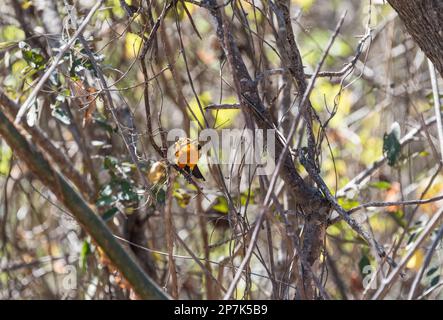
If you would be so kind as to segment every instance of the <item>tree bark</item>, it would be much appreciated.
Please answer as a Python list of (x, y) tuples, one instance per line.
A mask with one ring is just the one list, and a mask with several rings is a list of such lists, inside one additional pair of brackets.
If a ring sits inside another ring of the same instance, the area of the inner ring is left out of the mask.
[[(319, 258), (321, 250), (322, 241), (326, 225), (326, 218), (330, 209), (329, 203), (323, 196), (320, 191), (305, 181), (297, 171), (294, 164), (294, 160), (289, 152), (284, 153), (285, 148), (284, 142), (276, 135), (275, 146), (275, 155), (285, 154), (280, 173), (281, 177), (291, 192), (295, 201), (300, 205), (305, 215), (305, 229), (302, 242), (301, 254), (304, 260), (310, 264), (300, 282), (297, 295), (304, 299), (315, 299), (315, 284), (311, 268)], [(216, 0), (209, 0), (207, 5), (215, 21), (216, 32), (219, 42), (225, 53), (230, 68), (242, 110), (246, 118), (254, 120), (258, 128), (264, 130), (275, 129), (269, 110), (265, 108), (255, 83), (252, 79), (244, 62), (235, 39), (230, 30), (230, 25), (224, 14), (224, 9), (218, 6)], [(305, 77), (298, 48), (295, 43), (291, 26), (288, 36), (290, 38), (287, 45), (285, 40), (285, 51), (291, 73), (297, 81), (298, 88), (302, 93), (306, 88)], [(289, 2), (286, 0), (280, 3), (286, 6), (286, 24), (290, 24), (289, 13)]]
[(394, 8), (405, 25), (407, 30), (421, 49), (432, 62), (442, 76), (443, 76), (443, 1), (439, 0), (388, 0), (389, 4)]

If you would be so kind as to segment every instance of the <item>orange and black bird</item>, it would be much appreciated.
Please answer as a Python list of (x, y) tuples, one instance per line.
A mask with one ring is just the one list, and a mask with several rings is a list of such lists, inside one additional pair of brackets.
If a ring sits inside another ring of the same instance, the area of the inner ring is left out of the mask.
[(175, 160), (177, 165), (188, 173), (199, 179), (205, 180), (202, 174), (197, 165), (199, 158), (199, 152), (201, 148), (200, 144), (196, 142), (191, 141), (191, 139), (187, 138), (180, 138), (175, 144)]

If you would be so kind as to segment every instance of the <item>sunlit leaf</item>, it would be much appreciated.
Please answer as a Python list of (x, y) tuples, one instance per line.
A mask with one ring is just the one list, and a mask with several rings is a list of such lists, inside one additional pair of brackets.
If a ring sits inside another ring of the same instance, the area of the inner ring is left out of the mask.
[(128, 59), (133, 59), (137, 57), (140, 51), (140, 50), (142, 43), (142, 38), (139, 36), (133, 33), (128, 32), (125, 36), (125, 57)]
[(91, 250), (89, 242), (86, 240), (84, 240), (82, 246), (79, 258), (80, 268), (81, 266), (82, 271), (85, 271), (86, 269), (87, 263), (87, 258), (88, 256), (91, 252)]
[(358, 201), (350, 199), (344, 198), (340, 198), (339, 197), (338, 202), (345, 210), (349, 210), (360, 205), (360, 204)]
[(27, 44), (23, 42), (19, 42), (19, 47), (21, 48), (24, 60), (27, 62), (30, 67), (36, 70), (41, 70), (45, 68), (46, 64), (45, 58), (43, 56), (40, 52), (40, 49), (36, 48), (32, 48)]
[(407, 263), (406, 267), (415, 271), (419, 271), (424, 261), (424, 253), (423, 249), (419, 249), (415, 251), (415, 252), (412, 256)]
[(300, 7), (305, 10), (309, 10), (312, 6), (314, 4), (315, 0), (292, 0), (292, 3), (299, 6)]
[[(240, 114), (240, 109), (223, 109), (221, 110), (212, 110), (212, 114), (216, 121), (214, 126), (218, 129), (229, 127)], [(237, 100), (234, 96), (229, 98), (222, 100), (222, 104), (233, 104), (237, 102)]]
[(25, 38), (25, 32), (21, 29), (16, 26), (12, 25), (8, 25), (6, 26), (0, 27), (0, 41), (17, 41), (24, 40)]
[(370, 165), (375, 161), (381, 157), (382, 153), (383, 140), (379, 138), (374, 136), (371, 136), (366, 138), (362, 138), (362, 141), (364, 141), (367, 147), (363, 148), (363, 149), (360, 155), (360, 159), (364, 165)]
[[(201, 105), (202, 111), (205, 106), (206, 106), (211, 103), (212, 97), (210, 92), (209, 91), (205, 91), (198, 96), (198, 100), (194, 98), (191, 100), (189, 104), (190, 110), (187, 110), (189, 115), (190, 119), (194, 121), (198, 121), (200, 124), (204, 124), (204, 115), (200, 109)], [(201, 102), (200, 103), (200, 107), (199, 105), (198, 101)]]
[(376, 181), (378, 182), (373, 182), (369, 184), (369, 186), (380, 190), (387, 190), (391, 187), (391, 183), (390, 183), (386, 181)]
[(1, 143), (0, 146), (1, 146), (0, 151), (0, 175), (7, 175), (9, 172), (10, 168), (10, 164), (12, 156), (12, 151), (9, 147), (9, 146), (4, 143)]
[(343, 120), (349, 115), (351, 108), (352, 102), (351, 97), (351, 93), (347, 90), (342, 90), (340, 94), (341, 89), (339, 84), (331, 84), (330, 82), (323, 79), (319, 79), (317, 85), (313, 89), (311, 95), (311, 102), (314, 108), (318, 111), (324, 111), (328, 110), (331, 111), (336, 105), (336, 112), (334, 116), (330, 122), (329, 121), (329, 126), (333, 128), (340, 128), (343, 124)]
[(212, 209), (221, 213), (226, 214), (229, 212), (229, 208), (227, 200), (223, 197), (218, 197), (217, 200), (216, 204), (212, 207)]
[(186, 190), (179, 188), (180, 189), (176, 189), (173, 191), (173, 195), (176, 199), (180, 207), (185, 208), (189, 203), (191, 199), (191, 197)]

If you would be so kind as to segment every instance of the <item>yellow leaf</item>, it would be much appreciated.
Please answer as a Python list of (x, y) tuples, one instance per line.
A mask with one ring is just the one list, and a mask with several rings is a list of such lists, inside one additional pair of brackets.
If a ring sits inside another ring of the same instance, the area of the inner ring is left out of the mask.
[(349, 115), (352, 103), (351, 97), (351, 93), (343, 89), (339, 97), (338, 94), (340, 91), (340, 84), (332, 84), (328, 81), (324, 79), (320, 79), (316, 87), (312, 90), (311, 97), (311, 102), (313, 106), (316, 111), (321, 112), (325, 111), (326, 107), (331, 111), (336, 103), (337, 105), (337, 111), (332, 120), (330, 121), (329, 126), (332, 128), (338, 128), (343, 125), (343, 119)]
[(197, 6), (193, 4), (188, 2), (184, 2), (184, 4), (186, 7), (188, 11), (191, 15), (195, 12), (198, 7)]
[[(428, 178), (424, 180), (417, 189), (417, 197), (421, 197), (422, 193), (427, 189), (425, 196), (424, 194), (424, 199), (435, 197), (441, 195), (443, 192), (443, 179), (441, 175), (438, 175), (434, 181), (431, 187), (428, 188), (428, 182), (429, 184)], [(419, 208), (429, 215), (432, 215), (441, 207), (442, 203), (440, 202), (433, 202), (421, 205)]]
[(140, 51), (142, 43), (142, 38), (137, 35), (133, 33), (128, 32), (125, 37), (125, 57), (128, 59), (133, 59), (137, 57)]
[(21, 4), (22, 9), (24, 10), (29, 9), (32, 5), (32, 1), (26, 0)]
[(187, 190), (180, 189), (178, 189), (173, 191), (173, 195), (176, 199), (180, 207), (184, 208), (190, 203), (191, 197), (186, 191)]
[(305, 10), (309, 10), (313, 4), (314, 4), (315, 0), (292, 0), (292, 2), (300, 7)]
[(22, 77), (23, 70), (26, 68), (27, 64), (25, 60), (21, 59), (20, 59), (13, 63), (12, 68), (12, 73), (15, 77), (20, 78)]
[[(201, 111), (198, 102), (196, 98), (193, 98), (189, 104), (191, 111), (189, 109), (188, 112), (189, 116), (192, 122), (193, 121), (197, 121), (201, 124), (204, 125), (204, 116)], [(203, 108), (211, 102), (212, 98), (211, 94), (209, 91), (205, 91), (198, 96), (202, 109)]]
[(21, 29), (13, 25), (5, 25), (7, 26), (0, 27), (0, 41), (6, 41), (4, 42), (11, 41), (17, 41), (24, 40), (25, 38), (25, 32)]
[[(382, 153), (383, 142), (381, 138), (375, 137), (371, 137), (366, 140), (365, 145), (369, 147), (363, 148), (361, 155), (361, 162), (365, 164), (365, 165), (369, 165), (371, 164), (380, 157), (381, 157)], [(362, 139), (362, 141), (365, 141), (365, 140)]]
[(417, 272), (418, 271), (419, 271), (424, 261), (424, 253), (423, 249), (418, 249), (409, 260), (406, 266), (409, 269), (411, 269)]
[[(225, 128), (231, 125), (233, 121), (238, 115), (240, 113), (240, 109), (225, 109), (221, 110), (213, 110), (212, 113), (214, 117), (216, 120), (215, 124), (215, 128), (220, 129)], [(222, 104), (233, 104), (237, 102), (237, 100), (235, 97), (231, 97), (222, 101)]]
[(6, 143), (2, 143), (4, 144), (0, 144), (0, 175), (2, 175), (6, 176), (9, 172), (12, 155), (12, 151)]
[(156, 262), (160, 262), (163, 261), (163, 255), (157, 252), (152, 252), (151, 254), (154, 259)]

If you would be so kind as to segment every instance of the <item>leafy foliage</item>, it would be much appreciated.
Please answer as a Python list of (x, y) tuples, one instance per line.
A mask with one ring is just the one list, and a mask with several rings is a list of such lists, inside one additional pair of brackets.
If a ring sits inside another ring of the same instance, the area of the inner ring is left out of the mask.
[(392, 132), (388, 134), (385, 133), (383, 137), (383, 151), (386, 155), (388, 160), (388, 164), (391, 166), (395, 166), (400, 156), (401, 146), (399, 141), (395, 134)]

